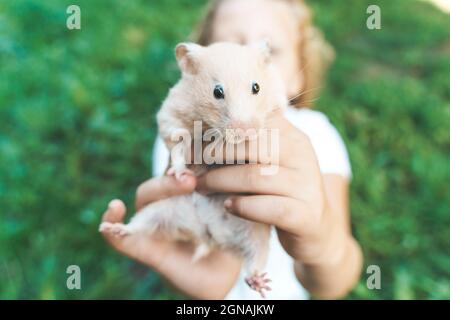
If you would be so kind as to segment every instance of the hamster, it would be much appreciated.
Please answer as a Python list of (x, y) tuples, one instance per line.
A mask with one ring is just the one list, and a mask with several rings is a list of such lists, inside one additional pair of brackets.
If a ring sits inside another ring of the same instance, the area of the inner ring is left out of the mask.
[[(199, 175), (212, 167), (204, 164), (187, 165), (186, 160), (187, 147), (180, 144), (172, 138), (181, 132), (186, 132), (193, 136), (194, 121), (202, 121), (203, 129), (213, 129), (224, 137), (226, 142), (235, 143), (246, 137), (233, 134), (233, 129), (259, 129), (264, 127), (267, 118), (272, 112), (284, 110), (288, 104), (286, 93), (282, 79), (270, 60), (270, 54), (267, 44), (263, 43), (244, 45), (229, 43), (216, 43), (206, 47), (191, 43), (181, 43), (176, 46), (175, 55), (182, 74), (181, 78), (175, 86), (171, 88), (157, 115), (157, 120), (160, 134), (171, 153), (170, 167), (165, 173), (180, 179), (189, 174)], [(173, 197), (149, 204), (127, 224), (101, 223), (100, 231), (122, 236), (137, 232), (152, 232), (159, 230), (170, 239), (193, 242), (197, 247), (193, 256), (194, 262), (209, 254), (214, 249), (230, 249), (243, 259), (247, 275), (245, 282), (264, 297), (264, 290), (270, 290), (268, 284), (269, 280), (263, 271), (267, 258), (270, 233), (270, 226), (246, 220), (231, 214), (225, 210), (223, 202), (230, 195), (220, 194), (206, 196), (193, 191), (193, 194)]]

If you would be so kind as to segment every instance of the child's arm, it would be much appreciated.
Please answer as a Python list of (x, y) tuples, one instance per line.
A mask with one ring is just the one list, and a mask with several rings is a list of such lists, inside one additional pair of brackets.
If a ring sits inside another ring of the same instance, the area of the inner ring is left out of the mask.
[(362, 251), (357, 241), (353, 238), (350, 228), (350, 219), (348, 205), (348, 180), (340, 175), (334, 174), (325, 174), (323, 177), (329, 212), (331, 229), (327, 234), (328, 242), (335, 245), (335, 249), (330, 249), (335, 253), (324, 255), (323, 260), (312, 264), (305, 264), (300, 261), (295, 263), (295, 269), (297, 277), (304, 287), (314, 296), (321, 298), (335, 298), (344, 296), (353, 286), (357, 281), (361, 272), (362, 262)]

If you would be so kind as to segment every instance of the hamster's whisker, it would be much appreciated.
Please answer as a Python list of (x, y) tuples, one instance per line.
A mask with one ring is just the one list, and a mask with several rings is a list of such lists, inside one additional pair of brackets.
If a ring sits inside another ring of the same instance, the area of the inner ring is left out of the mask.
[[(281, 109), (281, 107), (277, 105), (274, 105), (271, 110), (270, 113), (271, 114), (279, 112)], [(269, 117), (269, 116), (270, 115), (266, 116)]]
[(307, 104), (303, 105), (296, 105), (297, 107), (302, 108), (307, 108), (311, 106), (308, 106), (308, 103), (312, 103), (318, 100), (320, 98), (314, 98), (316, 99), (311, 99), (303, 102)]
[(299, 93), (293, 97), (289, 99), (289, 102), (291, 102), (300, 97), (315, 90), (318, 90), (322, 88), (322, 86), (319, 86), (315, 87), (305, 91), (303, 91)]
[(304, 73), (305, 69), (306, 71), (307, 69), (311, 63), (311, 61), (308, 62), (303, 66), (302, 67), (300, 70), (300, 73)]

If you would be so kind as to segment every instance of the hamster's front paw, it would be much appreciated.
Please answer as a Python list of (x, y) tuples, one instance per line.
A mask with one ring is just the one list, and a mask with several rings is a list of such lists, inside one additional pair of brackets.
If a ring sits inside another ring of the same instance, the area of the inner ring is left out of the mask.
[(102, 222), (100, 225), (99, 230), (101, 232), (113, 234), (115, 236), (119, 237), (123, 237), (131, 234), (132, 232), (131, 228), (128, 227), (128, 226), (121, 223)]
[(252, 289), (260, 293), (260, 295), (265, 299), (265, 295), (264, 290), (270, 291), (271, 289), (268, 285), (268, 284), (271, 280), (267, 277), (267, 273), (257, 274), (259, 273), (255, 272), (250, 276), (245, 278), (245, 280), (247, 284)]
[(170, 167), (167, 172), (167, 175), (171, 176), (175, 176), (176, 179), (180, 181), (183, 181), (186, 177), (187, 176), (195, 176), (195, 173), (191, 170), (185, 167), (181, 168), (174, 167)]

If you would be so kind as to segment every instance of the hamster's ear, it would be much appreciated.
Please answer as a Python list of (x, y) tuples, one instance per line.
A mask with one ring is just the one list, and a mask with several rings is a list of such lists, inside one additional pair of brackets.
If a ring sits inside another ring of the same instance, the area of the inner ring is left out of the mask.
[(183, 73), (194, 74), (198, 71), (198, 63), (196, 58), (196, 54), (202, 49), (202, 46), (192, 43), (179, 43), (175, 49), (175, 53), (178, 64), (180, 69)]
[(262, 56), (265, 63), (269, 63), (271, 59), (271, 52), (269, 43), (267, 39), (264, 39), (257, 42), (252, 43), (251, 46), (252, 47), (256, 49)]

